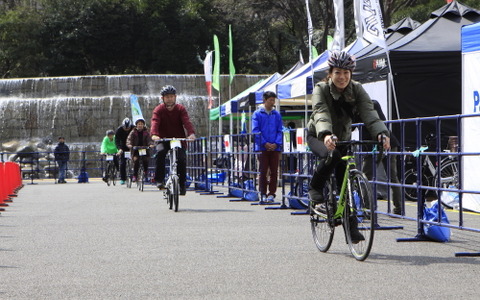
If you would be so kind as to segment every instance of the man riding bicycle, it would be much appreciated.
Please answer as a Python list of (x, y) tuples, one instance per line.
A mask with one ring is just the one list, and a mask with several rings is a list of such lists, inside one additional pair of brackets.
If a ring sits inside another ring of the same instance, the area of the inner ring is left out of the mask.
[[(176, 90), (172, 85), (167, 85), (162, 88), (161, 94), (163, 102), (156, 107), (153, 112), (151, 122), (151, 129), (152, 140), (157, 141), (163, 138), (182, 138), (195, 139), (195, 131), (188, 114), (184, 106), (176, 103)], [(159, 145), (159, 150), (157, 154), (156, 165), (155, 180), (159, 189), (163, 189), (165, 186), (164, 182), (165, 176), (165, 159), (167, 154), (170, 149), (170, 142), (161, 142)], [(178, 153), (178, 169), (180, 185), (180, 195), (186, 195), (186, 152), (185, 150), (186, 144), (182, 142), (182, 147)]]
[[(383, 144), (385, 151), (390, 149), (389, 131), (374, 109), (371, 99), (360, 83), (351, 80), (352, 73), (356, 65), (355, 59), (349, 54), (345, 52), (333, 51), (328, 60), (329, 68), (327, 78), (323, 81), (316, 84), (312, 95), (313, 112), (307, 126), (308, 130), (307, 142), (311, 150), (320, 160), (311, 180), (309, 193), (311, 200), (318, 204), (324, 203), (323, 191), (326, 182), (336, 168), (337, 182), (342, 182), (342, 178), (345, 171), (345, 163), (340, 163), (344, 149), (337, 149), (333, 136), (337, 136), (339, 140), (347, 141), (351, 139), (351, 125), (355, 115), (358, 115), (372, 136), (377, 136), (380, 142), (384, 136)], [(356, 218), (351, 218), (352, 239), (363, 240), (364, 238), (357, 228)], [(331, 151), (331, 163), (326, 164), (326, 159)]]
[(126, 144), (128, 136), (134, 127), (134, 126), (129, 118), (125, 118), (122, 123), (122, 125), (118, 127), (115, 133), (115, 141), (118, 151), (119, 156), (120, 176), (120, 184), (125, 184), (126, 178), (127, 177), (126, 164), (125, 152), (130, 151)]

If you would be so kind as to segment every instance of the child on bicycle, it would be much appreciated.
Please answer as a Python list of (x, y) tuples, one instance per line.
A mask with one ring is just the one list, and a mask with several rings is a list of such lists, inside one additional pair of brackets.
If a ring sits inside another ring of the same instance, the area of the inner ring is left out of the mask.
[[(133, 161), (134, 169), (133, 175), (132, 182), (136, 182), (138, 174), (139, 167), (139, 163), (143, 163), (143, 168), (145, 172), (145, 178), (147, 178), (148, 165), (150, 156), (147, 149), (141, 149), (137, 149), (137, 147), (153, 147), (153, 142), (145, 124), (145, 119), (140, 118), (135, 121), (135, 126), (128, 136), (127, 141), (127, 146), (131, 151), (131, 156)], [(144, 150), (145, 150), (145, 155), (140, 155)]]
[[(113, 155), (114, 163), (116, 169), (118, 170), (119, 167), (119, 163), (117, 155), (116, 155), (118, 151), (116, 146), (115, 139), (115, 134), (113, 130), (106, 130), (106, 135), (102, 141), (100, 153), (102, 155)], [(105, 167), (104, 170), (103, 175), (102, 177), (103, 181), (107, 182), (106, 169)]]
[[(341, 183), (346, 166), (341, 159), (343, 149), (336, 149), (335, 140), (331, 137), (335, 136), (340, 140), (347, 141), (351, 139), (351, 125), (355, 115), (359, 115), (361, 120), (373, 137), (377, 137), (380, 142), (384, 135), (383, 146), (385, 150), (389, 150), (390, 146), (389, 131), (374, 109), (371, 99), (360, 83), (351, 80), (352, 73), (356, 65), (355, 58), (346, 52), (333, 51), (328, 60), (329, 68), (327, 78), (323, 81), (316, 84), (312, 96), (313, 112), (307, 126), (308, 130), (307, 142), (311, 150), (320, 160), (311, 180), (309, 194), (312, 202), (323, 205), (324, 201), (323, 191), (326, 182), (334, 170), (336, 170), (337, 182)], [(354, 243), (365, 239), (359, 231), (356, 216), (350, 220), (351, 235)], [(326, 164), (326, 158), (331, 153), (331, 163)]]

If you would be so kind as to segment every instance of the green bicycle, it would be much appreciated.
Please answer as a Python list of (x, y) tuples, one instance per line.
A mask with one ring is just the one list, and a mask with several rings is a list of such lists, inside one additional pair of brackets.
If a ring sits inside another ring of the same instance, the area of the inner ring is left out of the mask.
[[(318, 249), (322, 252), (327, 252), (332, 244), (335, 227), (341, 224), (343, 225), (346, 241), (352, 254), (357, 260), (362, 261), (367, 258), (372, 248), (375, 228), (374, 207), (374, 200), (370, 183), (364, 174), (356, 168), (354, 151), (354, 147), (358, 145), (379, 145), (380, 143), (376, 141), (342, 141), (335, 144), (347, 146), (347, 155), (341, 158), (347, 162), (339, 196), (337, 193), (337, 186), (335, 176), (333, 173), (325, 185), (324, 194), (325, 204), (315, 206), (315, 202), (311, 201), (309, 206), (311, 227), (314, 241)], [(364, 239), (359, 241), (352, 239), (351, 226), (358, 226), (359, 232), (363, 235)]]

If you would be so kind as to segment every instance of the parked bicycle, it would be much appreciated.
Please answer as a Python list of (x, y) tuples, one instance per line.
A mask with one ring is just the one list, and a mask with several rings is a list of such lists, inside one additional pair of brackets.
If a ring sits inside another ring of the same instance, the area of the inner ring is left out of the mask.
[(106, 164), (105, 171), (105, 175), (104, 177), (108, 187), (109, 186), (112, 185), (110, 184), (116, 185), (117, 171), (117, 169), (115, 165), (114, 156), (116, 155), (106, 154), (105, 157)]
[[(372, 248), (375, 228), (374, 204), (374, 199), (370, 183), (362, 171), (356, 168), (354, 149), (356, 145), (377, 145), (381, 146), (378, 141), (340, 141), (335, 144), (347, 146), (347, 155), (341, 158), (347, 162), (345, 171), (339, 194), (338, 194), (336, 178), (334, 174), (331, 175), (325, 186), (324, 193), (325, 204), (315, 205), (315, 202), (310, 201), (310, 218), (311, 228), (315, 244), (321, 252), (327, 252), (332, 244), (335, 228), (342, 223), (345, 235), (350, 251), (357, 260), (362, 261), (367, 258)], [(350, 227), (355, 225), (356, 222), (358, 225), (358, 229), (365, 239), (360, 241), (352, 239)], [(377, 155), (381, 157), (381, 151)]]
[[(419, 185), (440, 188), (459, 188), (459, 182), (458, 161), (456, 156), (451, 155), (445, 156), (441, 159), (439, 164), (431, 159), (429, 155), (419, 155), (428, 149), (428, 146), (423, 146), (416, 152), (421, 158), (421, 168), (422, 180), (418, 182), (418, 172), (415, 164), (405, 172), (404, 184), (412, 187), (404, 187), (405, 197), (409, 200), (414, 201), (418, 201), (418, 189), (421, 188)], [(434, 137), (433, 135), (428, 135), (425, 140), (426, 145), (428, 145)], [(428, 191), (422, 188), (423, 197), (427, 195)], [(449, 152), (449, 150), (444, 150), (445, 152)]]
[(179, 176), (177, 172), (179, 149), (182, 147), (181, 142), (184, 141), (189, 141), (189, 139), (183, 138), (164, 138), (156, 141), (157, 144), (164, 142), (169, 142), (171, 150), (168, 151), (167, 156), (169, 163), (169, 173), (165, 185), (165, 189), (163, 190), (164, 196), (170, 209), (174, 209), (175, 213), (178, 211), (180, 190), (180, 185)]

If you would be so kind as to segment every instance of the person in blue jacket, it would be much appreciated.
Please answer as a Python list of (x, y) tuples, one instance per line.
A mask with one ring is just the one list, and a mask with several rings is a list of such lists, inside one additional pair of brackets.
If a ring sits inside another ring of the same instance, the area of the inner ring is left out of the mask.
[[(261, 202), (274, 202), (277, 186), (279, 161), (282, 149), (283, 138), (282, 125), (282, 119), (280, 113), (274, 108), (275, 104), (276, 94), (272, 92), (268, 91), (263, 94), (263, 104), (253, 113), (252, 120), (252, 131), (255, 135), (255, 151), (260, 152), (259, 157), (259, 190), (261, 194)], [(269, 171), (270, 173), (269, 180), (267, 180), (267, 175)], [(268, 195), (267, 193), (268, 186)]]

